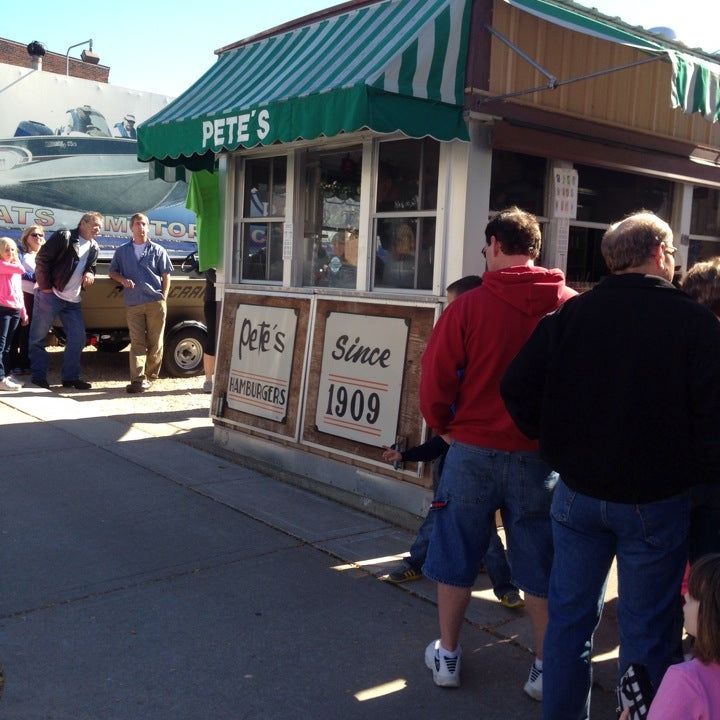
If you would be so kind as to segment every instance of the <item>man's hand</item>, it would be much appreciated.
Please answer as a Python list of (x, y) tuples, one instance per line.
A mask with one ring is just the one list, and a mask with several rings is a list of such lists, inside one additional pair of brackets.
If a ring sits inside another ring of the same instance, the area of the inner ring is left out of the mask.
[(132, 289), (136, 286), (135, 285), (134, 281), (128, 278), (123, 278), (122, 284), (124, 288), (131, 289)]
[(27, 317), (20, 321), (21, 326), (27, 326), (29, 323), (29, 317), (28, 319)]
[(382, 457), (385, 461), (390, 462), (396, 462), (401, 460), (402, 456), (400, 452), (392, 448), (388, 448), (384, 450)]
[(95, 277), (93, 273), (87, 272), (83, 274), (82, 283), (82, 288), (86, 288), (94, 284)]

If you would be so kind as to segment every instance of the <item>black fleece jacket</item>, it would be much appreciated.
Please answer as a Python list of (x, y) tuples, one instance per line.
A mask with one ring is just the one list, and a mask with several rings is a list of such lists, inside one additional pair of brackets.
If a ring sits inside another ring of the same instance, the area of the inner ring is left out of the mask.
[(591, 291), (567, 301), (563, 307), (544, 319), (510, 365), (501, 385), (501, 394), (514, 421), (528, 437), (539, 437), (541, 455), (572, 489), (592, 497), (615, 502), (640, 503), (657, 501), (683, 492), (695, 483), (720, 481), (720, 323), (715, 315), (661, 278), (637, 273), (609, 276)]
[[(41, 290), (55, 289), (62, 291), (72, 275), (79, 261), (77, 250), (79, 231), (76, 229), (71, 231), (65, 230), (58, 230), (50, 237), (46, 244), (41, 247), (36, 256), (36, 280)], [(92, 238), (88, 253), (85, 271), (95, 274), (99, 248), (97, 242)]]

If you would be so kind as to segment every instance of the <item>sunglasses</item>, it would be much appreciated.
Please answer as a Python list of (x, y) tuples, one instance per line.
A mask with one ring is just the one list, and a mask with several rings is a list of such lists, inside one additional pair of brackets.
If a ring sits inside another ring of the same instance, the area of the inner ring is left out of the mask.
[(30, 236), (38, 238), (43, 238), (45, 237), (43, 233), (30, 233)]

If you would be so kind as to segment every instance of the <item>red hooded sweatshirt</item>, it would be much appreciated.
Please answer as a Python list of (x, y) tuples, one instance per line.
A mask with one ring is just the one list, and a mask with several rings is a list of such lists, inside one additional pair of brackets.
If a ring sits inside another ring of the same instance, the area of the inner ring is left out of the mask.
[(537, 450), (538, 444), (524, 436), (510, 418), (499, 392), (500, 382), (509, 364), (529, 337), (542, 317), (558, 308), (562, 303), (577, 293), (566, 286), (561, 270), (536, 267), (517, 266), (497, 271), (484, 273), (482, 286), (461, 295), (442, 314), (432, 333), (423, 357), (420, 391), (420, 407), (427, 424), (438, 434), (449, 432), (453, 439), (464, 443), (506, 451)]

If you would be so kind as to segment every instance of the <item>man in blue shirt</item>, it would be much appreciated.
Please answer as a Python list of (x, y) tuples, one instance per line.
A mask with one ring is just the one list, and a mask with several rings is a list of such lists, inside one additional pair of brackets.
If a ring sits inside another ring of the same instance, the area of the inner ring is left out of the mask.
[(130, 349), (130, 384), (126, 387), (127, 393), (141, 393), (149, 389), (159, 373), (163, 354), (163, 337), (167, 311), (166, 303), (170, 286), (170, 280), (173, 267), (165, 249), (148, 239), (149, 220), (145, 214), (137, 213), (131, 217), (132, 240), (117, 249), (111, 263), (109, 276), (123, 286), (131, 344)]

